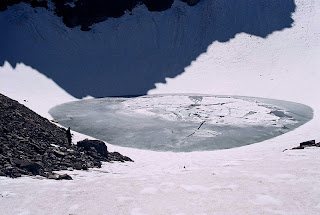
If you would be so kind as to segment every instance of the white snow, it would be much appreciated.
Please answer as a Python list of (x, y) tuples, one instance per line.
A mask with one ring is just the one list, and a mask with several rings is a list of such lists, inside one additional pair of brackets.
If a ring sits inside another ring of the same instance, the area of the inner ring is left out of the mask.
[(260, 205), (264, 205), (271, 204), (280, 205), (282, 204), (281, 201), (280, 201), (273, 197), (268, 195), (264, 195), (258, 194), (257, 196), (256, 194), (256, 199), (251, 202), (254, 204)]
[[(320, 214), (320, 148), (311, 148), (300, 150), (282, 150), (296, 146), (299, 142), (311, 139), (320, 140), (320, 94), (319, 90), (320, 72), (320, 2), (315, 0), (296, 0), (297, 8), (293, 18), (295, 22), (293, 28), (273, 33), (266, 40), (245, 34), (238, 35), (228, 43), (215, 42), (186, 69), (184, 73), (173, 79), (167, 79), (167, 84), (159, 84), (149, 93), (199, 93), (253, 96), (275, 98), (298, 102), (309, 105), (314, 111), (314, 119), (295, 130), (275, 138), (251, 145), (232, 149), (208, 152), (177, 153), (145, 151), (108, 145), (109, 150), (115, 150), (132, 158), (134, 163), (109, 163), (98, 169), (69, 172), (75, 180), (65, 181), (40, 180), (28, 177), (13, 179), (0, 177), (0, 214), (156, 214)], [(0, 92), (21, 102), (44, 116), (48, 116), (47, 110), (57, 104), (74, 100), (50, 80), (29, 67), (21, 66), (13, 69), (7, 64), (0, 69)], [(84, 137), (76, 135), (78, 139)]]
[(67, 101), (72, 101), (77, 100), (62, 89), (53, 81), (37, 71), (28, 66), (27, 66), (22, 63), (17, 64), (14, 68), (6, 61), (3, 66), (0, 67), (0, 73), (1, 77), (0, 82), (0, 92), (9, 97), (14, 99), (43, 116), (50, 119), (53, 118), (49, 115), (48, 110), (57, 104), (63, 103)]

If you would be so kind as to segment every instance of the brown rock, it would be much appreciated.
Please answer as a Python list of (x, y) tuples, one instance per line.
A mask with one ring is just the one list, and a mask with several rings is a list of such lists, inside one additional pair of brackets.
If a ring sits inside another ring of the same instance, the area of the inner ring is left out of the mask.
[(56, 177), (56, 180), (73, 180), (72, 177), (67, 174), (62, 174), (64, 175), (59, 175), (57, 179)]

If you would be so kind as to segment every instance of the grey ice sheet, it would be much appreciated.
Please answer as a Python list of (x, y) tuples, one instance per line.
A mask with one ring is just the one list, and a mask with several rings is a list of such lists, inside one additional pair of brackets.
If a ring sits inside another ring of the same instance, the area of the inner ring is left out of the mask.
[(311, 108), (302, 104), (271, 99), (231, 96), (222, 96), (179, 94), (172, 95), (157, 95), (132, 98), (108, 98), (84, 100), (62, 104), (51, 109), (49, 113), (63, 126), (70, 127), (74, 130), (105, 141), (111, 144), (149, 150), (183, 152), (224, 149), (242, 146), (262, 141), (280, 135), (300, 126), (313, 118), (313, 112)]

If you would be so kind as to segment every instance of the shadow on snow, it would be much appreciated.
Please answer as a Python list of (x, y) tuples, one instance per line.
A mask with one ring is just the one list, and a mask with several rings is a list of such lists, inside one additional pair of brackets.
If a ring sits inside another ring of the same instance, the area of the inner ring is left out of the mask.
[(178, 1), (168, 10), (161, 12), (150, 12), (143, 6), (134, 9), (132, 15), (127, 14), (119, 18), (111, 18), (104, 22), (93, 25), (91, 31), (84, 32), (77, 28), (69, 28), (65, 26), (60, 18), (43, 8), (35, 9), (23, 4), (12, 6), (6, 11), (0, 13), (0, 25), (4, 31), (0, 34), (0, 64), (8, 61), (12, 65), (21, 62), (34, 68), (53, 80), (65, 90), (72, 95), (79, 98), (89, 95), (96, 97), (131, 95), (142, 95), (154, 87), (154, 83), (163, 82), (166, 77), (175, 77), (184, 72), (184, 68), (188, 66), (201, 54), (205, 52), (210, 44), (215, 41), (227, 42), (237, 34), (243, 32), (265, 38), (273, 32), (291, 27), (293, 20), (290, 15), (296, 10), (294, 0), (202, 0), (195, 7), (190, 7)]

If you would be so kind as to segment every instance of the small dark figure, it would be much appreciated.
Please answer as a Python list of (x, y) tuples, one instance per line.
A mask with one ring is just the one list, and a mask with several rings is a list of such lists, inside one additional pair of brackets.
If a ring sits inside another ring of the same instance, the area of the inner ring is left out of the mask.
[(72, 135), (71, 134), (70, 127), (69, 127), (66, 132), (67, 140), (68, 138), (68, 143), (71, 144), (72, 140)]

